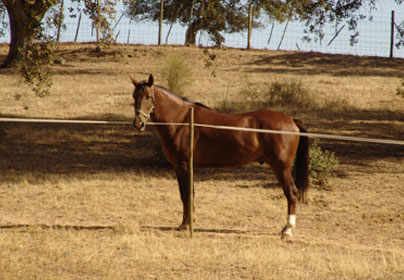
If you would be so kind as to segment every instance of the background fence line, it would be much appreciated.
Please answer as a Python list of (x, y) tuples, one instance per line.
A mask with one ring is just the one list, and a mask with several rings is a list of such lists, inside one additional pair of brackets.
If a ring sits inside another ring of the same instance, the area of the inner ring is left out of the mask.
[[(398, 140), (387, 139), (369, 138), (349, 136), (315, 133), (307, 133), (287, 131), (271, 130), (240, 127), (220, 125), (215, 125), (194, 123), (194, 127), (200, 127), (218, 129), (251, 132), (274, 134), (296, 135), (300, 136), (304, 136), (312, 138), (320, 138), (345, 141), (361, 142), (394, 145), (404, 145), (404, 141)], [(108, 125), (131, 125), (133, 122), (125, 121), (114, 121), (80, 120), (58, 119), (49, 119), (27, 118), (0, 118), (0, 122), (9, 122), (14, 123), (18, 122), (23, 123), (34, 123), (77, 124), (85, 124)], [(147, 125), (162, 126), (166, 126), (170, 125), (177, 126), (189, 126), (189, 123), (179, 123), (157, 122), (147, 122)]]
[[(295, 21), (281, 23), (269, 22), (265, 17), (261, 21), (263, 28), (253, 28), (251, 35), (250, 47), (256, 49), (286, 50), (299, 51), (317, 51), (327, 53), (390, 57), (394, 51), (394, 57), (404, 58), (404, 49), (395, 47), (391, 39), (393, 33), (393, 39), (398, 35), (397, 24), (404, 20), (404, 14), (395, 13), (395, 22), (392, 22), (392, 13), (389, 11), (381, 13), (374, 17), (373, 21), (363, 20), (358, 22), (359, 42), (353, 46), (350, 46), (350, 38), (351, 32), (347, 26), (340, 26), (338, 30), (331, 28), (324, 28), (325, 35), (322, 41), (316, 40), (309, 42), (303, 41), (304, 31), (304, 23)], [(135, 22), (125, 16), (120, 16), (119, 21), (113, 26), (116, 43), (130, 44), (158, 45), (161, 39), (161, 44), (178, 45), (184, 45), (185, 39), (186, 27), (179, 24), (163, 24), (160, 31), (158, 21)], [(249, 35), (247, 30), (239, 33), (222, 33), (226, 40), (222, 46), (240, 48), (247, 48)], [(96, 42), (96, 33), (89, 19), (82, 19), (78, 34), (78, 42)], [(66, 25), (66, 30), (62, 32), (61, 42), (72, 42), (78, 26), (78, 21), (68, 21)], [(206, 32), (199, 31), (196, 40), (198, 46), (210, 47), (215, 45)], [(125, 14), (123, 9), (116, 14)]]
[[(295, 21), (285, 22), (281, 24), (277, 22), (270, 22), (265, 16), (260, 21), (265, 27), (252, 29), (250, 47), (254, 49), (286, 50), (312, 52), (310, 51), (337, 54), (344, 54), (389, 57), (393, 52), (395, 57), (404, 58), (404, 48), (398, 48), (392, 43), (391, 36), (393, 32), (393, 39), (399, 35), (397, 27), (404, 19), (404, 13), (395, 12), (395, 23), (391, 21), (392, 11), (383, 11), (374, 15), (373, 22), (366, 19), (358, 22), (359, 42), (353, 46), (350, 46), (350, 38), (351, 32), (347, 26), (341, 25), (337, 29), (330, 27), (324, 29), (325, 33), (323, 40), (307, 42), (302, 40), (304, 33), (304, 23)], [(158, 45), (160, 38), (161, 44), (176, 45), (184, 45), (186, 27), (179, 24), (163, 24), (160, 37), (159, 22), (146, 21), (136, 22), (124, 15), (125, 9), (121, 7), (116, 14), (117, 21), (111, 23), (114, 38), (118, 44), (131, 44)], [(66, 10), (64, 17), (65, 30), (46, 30), (50, 34), (58, 34), (60, 42), (97, 42), (97, 33), (88, 17), (81, 13), (75, 18), (70, 18)], [(248, 30), (238, 33), (220, 33), (226, 38), (223, 47), (247, 48), (248, 40)], [(210, 47), (215, 45), (206, 32), (199, 31), (196, 40), (198, 46)], [(0, 43), (9, 43), (9, 33), (0, 38)]]
[[(308, 52), (313, 51), (327, 53), (389, 57), (391, 52), (391, 11), (371, 21), (365, 20), (359, 22), (358, 29), (360, 33), (358, 43), (350, 47), (350, 32), (347, 26), (340, 26), (338, 30), (328, 28), (322, 41), (316, 41), (307, 42), (302, 40), (304, 33), (304, 24), (300, 22), (268, 23), (262, 28), (256, 28), (252, 30), (250, 47), (254, 49), (260, 49), (302, 51)], [(132, 44), (159, 45), (159, 22), (135, 22), (124, 16), (120, 17), (120, 21), (114, 25), (114, 39), (121, 44)], [(96, 33), (89, 19), (83, 17), (72, 21), (65, 22), (67, 30), (61, 31), (60, 42), (96, 42)], [(171, 25), (163, 24), (161, 32), (161, 44), (176, 45), (184, 45), (186, 28), (178, 24)], [(230, 34), (222, 33), (226, 39), (223, 46), (238, 48), (247, 48), (248, 40), (248, 31)], [(214, 44), (205, 31), (199, 31), (196, 40), (197, 45), (211, 48)], [(394, 57), (404, 58), (404, 49), (393, 45)], [(395, 13), (395, 22), (401, 22), (404, 18), (404, 14)], [(394, 25), (393, 35), (397, 36), (397, 29)]]

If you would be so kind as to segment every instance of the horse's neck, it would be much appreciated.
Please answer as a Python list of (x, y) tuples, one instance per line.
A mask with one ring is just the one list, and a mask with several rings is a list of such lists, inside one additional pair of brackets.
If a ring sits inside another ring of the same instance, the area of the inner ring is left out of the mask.
[(152, 116), (152, 120), (156, 122), (179, 123), (183, 122), (189, 110), (190, 105), (185, 102), (178, 97), (174, 96), (169, 93), (163, 91), (163, 90), (156, 87), (155, 90), (155, 108), (154, 113)]

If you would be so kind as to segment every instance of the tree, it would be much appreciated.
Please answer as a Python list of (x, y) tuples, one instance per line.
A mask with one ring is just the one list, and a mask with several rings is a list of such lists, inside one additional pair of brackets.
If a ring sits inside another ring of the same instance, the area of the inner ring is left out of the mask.
[[(304, 31), (305, 35), (303, 39), (307, 41), (316, 40), (314, 41), (322, 40), (324, 36), (324, 26), (332, 24), (337, 31), (340, 25), (347, 24), (351, 33), (350, 43), (352, 45), (358, 42), (359, 31), (357, 29), (358, 22), (367, 18), (372, 19), (371, 12), (376, 8), (377, 0), (324, 0), (320, 1), (302, 0), (288, 0), (284, 1), (276, 0), (258, 0), (260, 6), (269, 16), (269, 17), (278, 21), (282, 21), (286, 19), (297, 20), (304, 22), (306, 27)], [(395, 0), (398, 2), (404, 0)]]
[(82, 12), (89, 17), (97, 31), (97, 42), (110, 43), (114, 41), (113, 36), (112, 28), (110, 23), (115, 20), (115, 13), (116, 15), (115, 6), (119, 0), (71, 0), (72, 2), (83, 3), (85, 7), (78, 7), (75, 9), (72, 7), (69, 8), (71, 18), (74, 17), (81, 12)]
[[(226, 32), (228, 33), (239, 32), (246, 29), (248, 25), (247, 18), (247, 5), (246, 1), (242, 1), (230, 0), (226, 1), (214, 0), (166, 0), (164, 3), (164, 21), (168, 23), (173, 23), (178, 22), (187, 28), (185, 39), (185, 44), (190, 45), (194, 45), (196, 41), (196, 36), (199, 31), (203, 30), (207, 32), (212, 40), (219, 46), (224, 42), (224, 38), (219, 32)], [(132, 0), (128, 0), (124, 3), (127, 5), (127, 14), (138, 21), (149, 20), (158, 21), (160, 14), (160, 0), (148, 0), (142, 1)]]
[[(46, 27), (58, 26), (61, 19), (59, 9), (56, 5), (62, 2), (60, 0), (0, 0), (0, 19), (1, 23), (6, 24), (5, 18), (6, 10), (8, 15), (10, 30), (10, 48), (6, 59), (0, 67), (13, 67), (17, 61), (21, 60), (22, 52), (28, 49), (36, 43), (41, 42), (55, 41), (55, 36), (50, 36), (44, 32)], [(98, 1), (86, 0), (72, 0), (72, 2), (83, 3), (85, 8), (74, 8), (73, 5), (69, 8), (70, 14), (72, 17), (82, 10), (85, 14), (89, 16), (96, 28), (100, 30), (103, 35), (102, 39), (105, 41), (111, 40), (112, 34), (109, 24), (109, 20), (113, 18), (115, 11), (114, 7), (117, 1), (111, 0)], [(4, 34), (5, 25), (0, 30), (0, 35)], [(45, 14), (48, 14), (48, 20), (44, 21)]]
[[(57, 3), (57, 0), (26, 1), (22, 0), (1, 0), (5, 7), (8, 15), (11, 35), (9, 52), (6, 59), (0, 67), (9, 67), (14, 66), (17, 61), (21, 59), (23, 49), (26, 50), (33, 44), (35, 40), (41, 37), (43, 30), (41, 22), (46, 12)], [(4, 14), (4, 10), (0, 9), (0, 13)]]
[[(40, 96), (48, 93), (51, 84), (50, 73), (44, 69), (52, 62), (52, 56), (57, 34), (53, 35), (49, 33), (50, 28), (61, 26), (61, 22), (63, 18), (60, 10), (63, 7), (57, 5), (62, 3), (61, 0), (0, 0), (0, 35), (4, 35), (4, 31), (7, 26), (7, 22), (4, 15), (8, 14), (8, 21), (10, 29), (10, 45), (8, 54), (5, 60), (0, 67), (3, 68), (19, 66), (21, 75), (25, 78), (25, 82), (33, 86), (33, 90)], [(102, 40), (107, 41), (111, 41), (112, 30), (109, 26), (109, 19), (113, 18), (115, 11), (114, 7), (117, 1), (112, 0), (106, 0), (94, 2), (91, 0), (73, 0), (71, 2), (84, 3), (83, 12), (90, 17), (94, 25), (103, 35)], [(81, 8), (73, 8), (73, 3), (69, 10), (72, 17), (79, 12)]]

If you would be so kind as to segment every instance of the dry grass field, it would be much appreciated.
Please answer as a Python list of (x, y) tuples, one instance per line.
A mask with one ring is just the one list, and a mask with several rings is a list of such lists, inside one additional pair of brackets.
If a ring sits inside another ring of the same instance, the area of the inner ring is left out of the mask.
[[(198, 218), (194, 238), (190, 239), (188, 233), (175, 230), (181, 221), (182, 210), (177, 183), (172, 169), (156, 159), (155, 148), (158, 141), (151, 126), (142, 135), (128, 125), (71, 125), (0, 123), (0, 279), (404, 279), (404, 146), (319, 140), (320, 147), (334, 152), (339, 161), (337, 175), (329, 180), (331, 187), (326, 190), (314, 187), (309, 192), (309, 202), (298, 206), (296, 231), (293, 242), (281, 242), (279, 234), (286, 220), (286, 201), (269, 168), (259, 164), (235, 169), (195, 169), (196, 210)], [(65, 65), (56, 64), (51, 67), (54, 84), (50, 96), (42, 98), (35, 96), (16, 74), (15, 70), (0, 69), (0, 116), (113, 120), (131, 120), (133, 115), (130, 74), (141, 80), (153, 73), (157, 84), (166, 86), (165, 69), (168, 57), (177, 56), (187, 63), (192, 71), (190, 81), (184, 91), (188, 98), (222, 110), (241, 110), (260, 103), (269, 84), (276, 82), (298, 82), (310, 94), (312, 102), (307, 108), (279, 108), (302, 120), (311, 132), (404, 140), (404, 100), (394, 93), (404, 75), (404, 60), (309, 53), (224, 49), (208, 49), (177, 47), (121, 46), (103, 47), (98, 52), (92, 44), (65, 44), (60, 46), (57, 55), (66, 59)], [(7, 45), (0, 45), (0, 62), (6, 57)]]

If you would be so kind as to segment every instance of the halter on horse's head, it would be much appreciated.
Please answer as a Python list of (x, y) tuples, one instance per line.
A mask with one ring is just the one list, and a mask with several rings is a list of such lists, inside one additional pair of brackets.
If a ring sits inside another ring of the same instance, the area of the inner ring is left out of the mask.
[(133, 123), (134, 127), (140, 131), (144, 131), (146, 127), (146, 123), (154, 112), (155, 107), (155, 103), (154, 86), (153, 87), (154, 80), (153, 76), (150, 74), (148, 81), (137, 82), (133, 77), (130, 77), (135, 87), (133, 94), (134, 102), (135, 117)]

